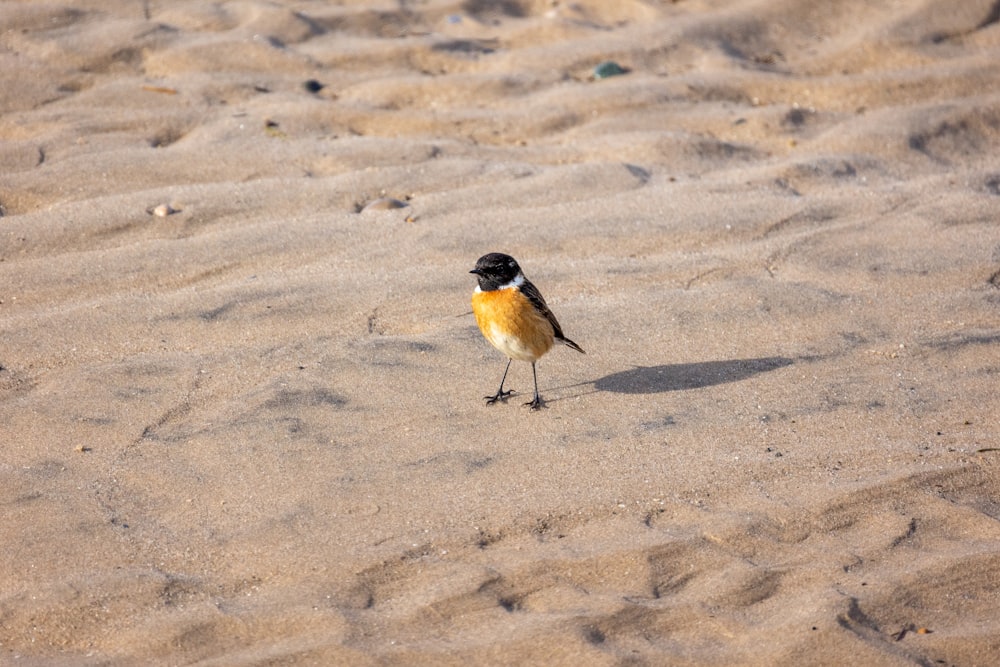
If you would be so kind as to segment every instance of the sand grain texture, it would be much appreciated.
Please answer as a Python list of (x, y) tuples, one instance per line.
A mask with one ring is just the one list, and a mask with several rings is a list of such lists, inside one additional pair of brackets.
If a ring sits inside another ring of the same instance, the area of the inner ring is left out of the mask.
[[(817, 4), (787, 0), (640, 2), (81, 2), (0, 2), (0, 651), (0, 663), (27, 665), (654, 665), (991, 665), (1000, 662), (1000, 103), (1000, 5), (992, 1)], [(504, 364), (477, 332), (469, 307), (474, 260), (492, 250), (515, 255), (586, 357), (556, 348), (537, 368), (547, 410), (529, 413), (530, 368), (513, 365), (508, 404), (484, 407)], [(610, 59), (628, 73), (595, 81), (592, 68)]]

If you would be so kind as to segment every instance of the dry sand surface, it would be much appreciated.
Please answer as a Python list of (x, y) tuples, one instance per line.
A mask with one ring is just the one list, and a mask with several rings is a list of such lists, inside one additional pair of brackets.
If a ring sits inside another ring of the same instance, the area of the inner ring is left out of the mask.
[[(998, 665), (1000, 656), (1000, 2), (982, 1), (628, 0), (308, 1), (30, 1), (0, 2), (0, 664), (27, 665)], [(475, 259), (491, 250), (514, 254), (586, 356), (558, 347), (537, 366), (547, 409), (530, 412), (531, 366), (511, 367), (512, 400), (487, 408), (505, 361), (477, 332), (469, 303)], [(614, 60), (626, 73), (594, 78), (595, 66)]]

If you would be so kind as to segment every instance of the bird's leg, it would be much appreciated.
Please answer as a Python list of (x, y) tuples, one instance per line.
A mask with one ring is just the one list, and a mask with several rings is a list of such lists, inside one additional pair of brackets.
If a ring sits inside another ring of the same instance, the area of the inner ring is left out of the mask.
[(509, 359), (502, 378), (499, 389), (495, 395), (484, 397), (487, 401), (487, 405), (491, 405), (498, 401), (505, 402), (506, 400), (512, 392), (511, 390), (505, 391), (502, 389), (512, 360)]
[(532, 362), (532, 368), (534, 383), (534, 396), (533, 400), (525, 404), (533, 410), (538, 410), (544, 406), (544, 402), (539, 395), (537, 383), (537, 376), (534, 362)]

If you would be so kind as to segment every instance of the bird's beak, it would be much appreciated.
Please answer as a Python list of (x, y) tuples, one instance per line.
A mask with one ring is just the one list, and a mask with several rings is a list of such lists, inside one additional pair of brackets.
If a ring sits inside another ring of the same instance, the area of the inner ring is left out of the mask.
[(481, 275), (481, 270), (480, 270), (477, 268), (472, 270), (468, 273), (474, 274)]

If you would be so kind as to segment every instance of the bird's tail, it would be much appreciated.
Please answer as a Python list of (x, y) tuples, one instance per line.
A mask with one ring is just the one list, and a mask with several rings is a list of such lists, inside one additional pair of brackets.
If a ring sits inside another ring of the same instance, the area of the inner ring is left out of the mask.
[(556, 340), (575, 350), (578, 352), (585, 354), (585, 352), (578, 344), (573, 341), (565, 337), (561, 337)]

